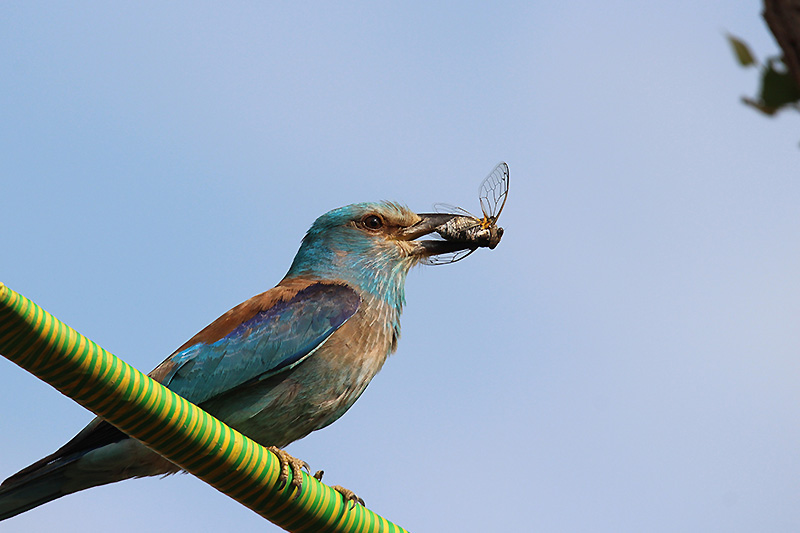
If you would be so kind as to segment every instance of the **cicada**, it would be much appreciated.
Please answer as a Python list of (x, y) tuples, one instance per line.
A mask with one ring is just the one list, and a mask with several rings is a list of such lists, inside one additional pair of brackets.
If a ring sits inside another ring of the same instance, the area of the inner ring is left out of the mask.
[(493, 250), (501, 240), (504, 231), (502, 227), (497, 226), (497, 221), (504, 207), (507, 198), (509, 182), (509, 168), (505, 162), (500, 162), (481, 183), (479, 187), (479, 199), (482, 212), (482, 218), (476, 217), (464, 209), (444, 204), (435, 204), (436, 211), (443, 213), (459, 213), (460, 216), (454, 217), (435, 230), (443, 239), (467, 243), (474, 245), (467, 249), (431, 257), (427, 263), (432, 264), (440, 264), (456, 262), (464, 258), (473, 252), (479, 247), (487, 247)]

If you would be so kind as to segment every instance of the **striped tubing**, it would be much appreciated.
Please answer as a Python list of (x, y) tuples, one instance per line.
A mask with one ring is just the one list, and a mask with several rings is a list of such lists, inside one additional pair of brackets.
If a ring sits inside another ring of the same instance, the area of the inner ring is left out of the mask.
[(270, 452), (119, 359), (46, 312), (35, 303), (0, 283), (0, 353), (171, 461), (286, 530), (292, 532), (405, 532), (402, 528), (357, 504), (351, 510), (338, 492), (305, 474), (300, 494), (295, 500), (290, 484), (279, 490), (276, 485), (280, 467), (277, 458)]

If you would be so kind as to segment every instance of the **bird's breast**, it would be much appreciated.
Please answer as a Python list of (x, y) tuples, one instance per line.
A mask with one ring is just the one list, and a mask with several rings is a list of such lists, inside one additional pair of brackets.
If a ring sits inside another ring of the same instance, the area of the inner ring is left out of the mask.
[(294, 368), (271, 377), (231, 397), (214, 400), (203, 406), (226, 422), (264, 445), (284, 446), (332, 423), (340, 417), (351, 407), (383, 365), (396, 342), (398, 314), (389, 305), (366, 299), (353, 316), (338, 329), (309, 357)]
[(302, 365), (309, 364), (296, 375), (292, 377), (313, 391), (321, 391), (314, 398), (319, 416), (326, 417), (325, 426), (338, 418), (351, 406), (382, 367), (396, 342), (395, 314), (389, 306), (374, 303), (362, 306), (356, 314), (336, 331), (319, 350)]

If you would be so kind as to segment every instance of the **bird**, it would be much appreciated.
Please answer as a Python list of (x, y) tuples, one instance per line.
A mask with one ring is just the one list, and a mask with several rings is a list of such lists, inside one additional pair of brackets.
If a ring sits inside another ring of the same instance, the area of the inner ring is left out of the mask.
[[(289, 467), (294, 474), (292, 484), (297, 484), (299, 469), (308, 465), (282, 450), (285, 446), (335, 422), (353, 405), (399, 343), (400, 317), (405, 301), (405, 281), (410, 268), (435, 256), (474, 247), (474, 243), (437, 239), (421, 239), (458, 215), (443, 213), (419, 214), (396, 202), (355, 203), (332, 210), (316, 219), (303, 238), (300, 247), (285, 277), (274, 287), (234, 307), (196, 334), (150, 372), (149, 376), (277, 454), (281, 462), (281, 481), (286, 481)], [(0, 522), (65, 495), (98, 486), (133, 478), (170, 474), (180, 471), (178, 467), (98, 416), (61, 448), (6, 479), (0, 486)], [(347, 498), (361, 501), (355, 494), (337, 486)]]

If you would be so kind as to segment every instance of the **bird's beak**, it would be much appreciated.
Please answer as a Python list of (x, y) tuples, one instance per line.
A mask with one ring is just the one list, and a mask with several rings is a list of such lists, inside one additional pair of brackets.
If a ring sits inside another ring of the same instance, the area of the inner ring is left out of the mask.
[(425, 257), (468, 249), (473, 249), (479, 247), (473, 242), (437, 239), (438, 240), (414, 240), (419, 238), (436, 232), (443, 226), (457, 217), (462, 217), (462, 215), (437, 213), (427, 214), (417, 214), (421, 218), (417, 223), (404, 229), (399, 236), (400, 240), (413, 241), (412, 255)]

